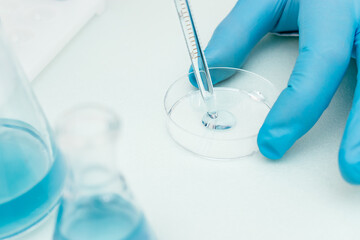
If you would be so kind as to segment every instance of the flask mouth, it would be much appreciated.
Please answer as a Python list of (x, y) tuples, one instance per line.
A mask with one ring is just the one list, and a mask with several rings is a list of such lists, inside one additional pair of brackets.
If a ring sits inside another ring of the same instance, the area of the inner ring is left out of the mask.
[(70, 167), (70, 174), (69, 179), (72, 190), (86, 192), (99, 191), (99, 188), (106, 188), (117, 182), (118, 174), (116, 167), (117, 153), (116, 149), (120, 123), (117, 115), (108, 108), (97, 104), (84, 104), (73, 108), (64, 113), (57, 123), (55, 128), (55, 132), (59, 148)]
[(120, 123), (117, 115), (108, 108), (97, 104), (83, 104), (65, 112), (58, 122), (56, 124), (56, 128), (55, 132), (57, 136), (60, 146), (63, 151), (74, 149), (78, 149), (87, 148), (91, 146), (97, 146), (117, 141)]

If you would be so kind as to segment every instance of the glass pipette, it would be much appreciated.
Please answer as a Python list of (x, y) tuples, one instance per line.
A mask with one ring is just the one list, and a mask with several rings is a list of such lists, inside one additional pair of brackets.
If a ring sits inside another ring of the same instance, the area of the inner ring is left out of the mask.
[(230, 112), (221, 110), (220, 112), (216, 107), (216, 102), (215, 95), (210, 73), (203, 50), (202, 50), (189, 5), (188, 0), (174, 0), (177, 10), (183, 33), (187, 45), (189, 56), (190, 56), (196, 81), (200, 91), (203, 100), (206, 106), (207, 111), (203, 117), (202, 122), (204, 126), (213, 129), (228, 129), (234, 126), (236, 122), (234, 116)]

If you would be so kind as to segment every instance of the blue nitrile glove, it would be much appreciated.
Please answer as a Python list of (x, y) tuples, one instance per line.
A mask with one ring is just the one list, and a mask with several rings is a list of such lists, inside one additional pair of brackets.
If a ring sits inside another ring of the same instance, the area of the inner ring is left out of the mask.
[[(358, 56), (360, 53), (360, 36), (359, 32), (360, 0), (239, 0), (231, 12), (216, 29), (205, 51), (209, 66), (240, 67), (255, 44), (268, 32), (290, 32), (299, 31), (300, 43), (298, 58), (287, 87), (281, 94), (268, 115), (258, 135), (258, 143), (261, 153), (271, 159), (280, 159), (290, 147), (314, 125), (328, 105), (340, 83), (349, 63), (353, 48)], [(351, 183), (360, 184), (360, 85), (355, 92), (353, 106), (347, 124), (340, 149), (339, 158), (340, 169), (344, 178)], [(221, 76), (213, 76), (214, 83), (223, 80)], [(357, 64), (359, 64), (360, 57), (357, 57)]]

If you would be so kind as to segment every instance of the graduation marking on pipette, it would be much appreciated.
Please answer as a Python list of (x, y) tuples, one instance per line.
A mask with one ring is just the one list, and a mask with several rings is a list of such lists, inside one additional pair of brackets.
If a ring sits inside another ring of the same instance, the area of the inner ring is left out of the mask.
[(206, 106), (207, 110), (202, 119), (203, 125), (208, 128), (222, 130), (231, 128), (236, 124), (235, 117), (230, 112), (217, 109), (215, 95), (210, 73), (203, 50), (200, 43), (193, 19), (189, 4), (187, 0), (174, 0), (177, 9), (180, 22), (185, 40), (191, 60), (195, 77), (203, 100)]

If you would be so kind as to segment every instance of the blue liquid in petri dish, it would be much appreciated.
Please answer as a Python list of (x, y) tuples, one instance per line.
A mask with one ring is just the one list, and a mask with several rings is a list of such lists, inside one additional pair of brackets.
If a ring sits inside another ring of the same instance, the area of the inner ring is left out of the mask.
[(58, 203), (61, 196), (64, 183), (66, 170), (64, 162), (56, 152), (51, 153), (44, 142), (33, 127), (21, 121), (8, 119), (0, 119), (0, 239), (14, 235), (27, 229), (37, 223), (49, 213)]
[(141, 240), (147, 240), (154, 239), (150, 230), (142, 213), (137, 210), (132, 204), (118, 195), (112, 194), (108, 195), (101, 195), (97, 196), (83, 197), (74, 202), (73, 201), (69, 202), (65, 198), (60, 206), (57, 225), (54, 236), (54, 240)]

